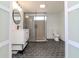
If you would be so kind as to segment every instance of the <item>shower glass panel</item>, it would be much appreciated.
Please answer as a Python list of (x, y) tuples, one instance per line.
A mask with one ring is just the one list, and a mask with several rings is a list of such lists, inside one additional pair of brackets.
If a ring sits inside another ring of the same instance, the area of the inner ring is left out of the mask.
[[(33, 16), (29, 16), (29, 18), (25, 18), (23, 25), (24, 30), (25, 29), (29, 29), (29, 34), (30, 38), (29, 36), (29, 41), (35, 41), (35, 34), (34, 23)], [(27, 15), (26, 13), (25, 17)]]
[[(26, 14), (25, 13), (25, 19), (23, 24), (24, 26), (23, 25), (24, 29), (29, 29), (30, 32), (29, 37), (30, 35), (29, 41), (35, 41), (40, 40), (44, 40), (46, 36), (45, 34), (46, 32), (45, 33), (46, 29), (45, 31), (46, 26), (45, 28), (46, 22), (46, 16), (34, 16), (37, 14), (28, 14), (30, 15)], [(26, 17), (28, 15), (30, 17)]]
[(34, 26), (35, 32), (35, 40), (40, 41), (41, 40), (45, 40), (45, 24), (46, 16), (34, 16), (34, 20), (35, 28)]

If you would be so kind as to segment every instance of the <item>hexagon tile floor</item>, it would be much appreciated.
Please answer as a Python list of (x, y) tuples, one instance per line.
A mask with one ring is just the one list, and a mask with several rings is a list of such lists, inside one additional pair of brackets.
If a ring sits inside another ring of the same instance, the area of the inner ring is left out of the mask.
[(60, 40), (61, 41), (55, 41), (51, 39), (50, 39), (46, 42), (29, 42), (29, 43), (25, 49), (24, 48), (23, 54), (22, 54), (18, 52), (17, 54), (13, 54), (12, 57), (15, 58), (64, 58), (65, 56), (65, 42)]

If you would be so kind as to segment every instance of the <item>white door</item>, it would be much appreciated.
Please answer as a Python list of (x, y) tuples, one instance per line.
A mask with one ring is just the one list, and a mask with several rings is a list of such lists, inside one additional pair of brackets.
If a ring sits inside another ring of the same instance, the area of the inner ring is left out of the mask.
[(6, 58), (11, 57), (10, 51), (12, 51), (8, 48), (10, 48), (10, 43), (9, 36), (9, 32), (10, 18), (10, 2), (8, 1), (0, 1), (0, 58)]
[(66, 36), (65, 34), (66, 44), (66, 51), (65, 51), (66, 53), (66, 57), (71, 58), (79, 58), (79, 1), (68, 1), (66, 2), (65, 3), (65, 32)]

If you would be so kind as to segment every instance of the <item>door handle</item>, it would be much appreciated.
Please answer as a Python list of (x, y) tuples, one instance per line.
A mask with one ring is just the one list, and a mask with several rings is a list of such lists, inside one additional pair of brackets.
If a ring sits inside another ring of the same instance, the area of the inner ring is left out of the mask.
[(35, 29), (37, 29), (37, 24), (35, 24)]

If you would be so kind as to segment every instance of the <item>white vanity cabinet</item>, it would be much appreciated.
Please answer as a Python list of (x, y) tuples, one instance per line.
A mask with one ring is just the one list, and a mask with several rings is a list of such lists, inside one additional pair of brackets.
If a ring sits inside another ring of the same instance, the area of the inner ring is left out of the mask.
[(15, 31), (14, 35), (14, 39), (12, 41), (12, 53), (15, 54), (19, 51), (22, 51), (28, 43), (27, 40), (28, 42), (29, 36), (29, 29), (23, 29), (21, 30), (22, 29)]

